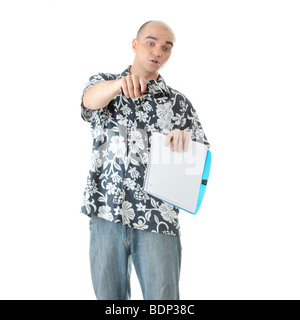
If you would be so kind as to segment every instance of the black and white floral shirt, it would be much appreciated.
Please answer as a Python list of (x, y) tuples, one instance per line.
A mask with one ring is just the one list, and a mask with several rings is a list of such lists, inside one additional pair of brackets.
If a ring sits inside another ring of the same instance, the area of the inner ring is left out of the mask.
[(180, 227), (178, 217), (179, 209), (161, 200), (156, 199), (142, 190), (151, 144), (152, 133), (156, 131), (166, 134), (175, 129), (188, 130), (191, 134), (192, 140), (201, 142), (209, 145), (195, 110), (189, 100), (181, 93), (167, 86), (160, 74), (156, 82), (167, 93), (166, 97), (156, 99), (150, 94), (145, 96), (143, 100), (126, 98), (121, 92), (104, 108), (97, 110), (88, 109), (84, 107), (82, 99), (86, 90), (97, 83), (102, 81), (118, 79), (130, 75), (130, 66), (120, 74), (99, 73), (91, 77), (85, 87), (81, 99), (81, 115), (84, 120), (90, 122), (93, 141), (93, 148), (91, 166), (87, 180), (81, 212), (89, 216), (95, 215), (115, 223), (120, 222), (133, 228), (176, 236), (180, 236)]

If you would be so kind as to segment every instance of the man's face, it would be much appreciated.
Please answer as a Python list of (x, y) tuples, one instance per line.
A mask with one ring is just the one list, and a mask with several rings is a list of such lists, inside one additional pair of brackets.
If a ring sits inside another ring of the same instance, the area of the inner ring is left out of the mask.
[(153, 74), (157, 74), (159, 71), (166, 63), (170, 57), (175, 39), (172, 31), (164, 27), (159, 24), (153, 23), (149, 23), (145, 28), (139, 38), (133, 40), (133, 50), (136, 54), (135, 61), (138, 62), (140, 68), (142, 68), (146, 73)]

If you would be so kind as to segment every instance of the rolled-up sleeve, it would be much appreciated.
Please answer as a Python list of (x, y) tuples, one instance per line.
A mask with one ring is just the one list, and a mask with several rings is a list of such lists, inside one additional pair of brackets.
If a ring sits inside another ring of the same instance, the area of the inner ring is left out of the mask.
[(85, 93), (89, 88), (98, 83), (107, 80), (107, 76), (105, 74), (99, 73), (98, 74), (91, 76), (85, 86), (81, 96), (81, 115), (82, 119), (88, 122), (92, 122), (95, 118), (99, 111), (100, 110), (90, 109), (86, 108), (83, 104), (83, 97)]

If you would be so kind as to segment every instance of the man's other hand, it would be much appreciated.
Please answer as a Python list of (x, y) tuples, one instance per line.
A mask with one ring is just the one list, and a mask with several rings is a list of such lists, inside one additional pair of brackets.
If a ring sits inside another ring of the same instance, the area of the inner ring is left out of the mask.
[(177, 129), (170, 131), (169, 133), (166, 137), (165, 142), (165, 146), (168, 146), (171, 141), (172, 145), (172, 151), (176, 151), (181, 152), (182, 150), (187, 151), (188, 151), (189, 143), (191, 139), (190, 133), (186, 131)]

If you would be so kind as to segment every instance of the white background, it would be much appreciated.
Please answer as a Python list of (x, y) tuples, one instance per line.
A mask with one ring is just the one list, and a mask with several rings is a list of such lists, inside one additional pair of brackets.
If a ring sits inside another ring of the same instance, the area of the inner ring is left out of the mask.
[[(181, 299), (300, 299), (299, 216), (299, 132), (298, 127), (300, 100), (300, 48), (299, 44), (300, 14), (298, 1), (255, 0), (247, 1), (174, 1), (89, 1), (2, 1), (0, 6), (1, 48), (0, 72), (1, 82), (1, 156), (0, 177), (1, 189), (0, 242), (0, 299), (94, 299), (88, 259), (89, 235), (88, 218), (79, 212), (91, 158), (92, 142), (89, 126), (80, 116), (80, 97), (88, 78), (98, 72), (121, 73), (134, 59), (131, 42), (142, 22), (160, 18), (174, 29), (177, 39), (171, 59), (161, 73), (168, 84), (186, 95), (196, 108), (206, 134), (211, 144), (212, 168), (206, 194), (199, 212), (195, 217), (181, 211), (183, 257), (181, 279)], [(132, 299), (143, 299), (135, 273), (132, 273)]]

